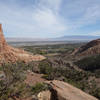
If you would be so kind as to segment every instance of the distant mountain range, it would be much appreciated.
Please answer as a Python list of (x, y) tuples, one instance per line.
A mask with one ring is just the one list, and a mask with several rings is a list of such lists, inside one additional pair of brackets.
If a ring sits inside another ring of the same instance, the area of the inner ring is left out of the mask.
[(90, 36), (82, 35), (84, 36), (80, 35), (76, 35), (74, 36), (66, 36), (55, 38), (7, 38), (5, 39), (9, 42), (27, 42), (40, 41), (89, 41), (93, 40), (98, 39), (100, 38), (100, 36)]
[(68, 41), (88, 41), (100, 38), (100, 36), (92, 36), (82, 35), (84, 36), (80, 35), (76, 35), (72, 36), (65, 36), (57, 38), (55, 40)]

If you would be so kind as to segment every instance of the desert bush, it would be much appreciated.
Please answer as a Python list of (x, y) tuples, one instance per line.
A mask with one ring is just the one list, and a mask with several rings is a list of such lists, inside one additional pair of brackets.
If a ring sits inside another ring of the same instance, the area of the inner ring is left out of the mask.
[(45, 62), (40, 62), (39, 66), (40, 72), (40, 73), (47, 74), (51, 74), (52, 70), (52, 67), (50, 63), (48, 62), (47, 62), (43, 61)]
[(94, 87), (93, 87), (89, 93), (94, 96), (98, 98), (99, 100), (100, 98), (100, 88)]
[(7, 64), (3, 64), (2, 66), (5, 76), (5, 80), (0, 81), (0, 100), (8, 100), (9, 98), (13, 98), (14, 100), (14, 97), (19, 97), (17, 98), (25, 96), (25, 93), (23, 93), (26, 89), (28, 92), (28, 89), (26, 85), (27, 84), (24, 84), (25, 77), (24, 70), (25, 70), (24, 67), (25, 67), (23, 63), (18, 63), (14, 64), (6, 63)]
[(33, 94), (36, 94), (42, 91), (47, 90), (51, 87), (47, 84), (45, 83), (37, 83), (34, 87), (33, 85), (31, 90)]

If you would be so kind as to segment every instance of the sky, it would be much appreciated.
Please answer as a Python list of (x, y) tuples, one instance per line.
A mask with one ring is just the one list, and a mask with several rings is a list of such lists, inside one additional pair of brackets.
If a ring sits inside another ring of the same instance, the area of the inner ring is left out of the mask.
[(0, 23), (2, 24), (4, 33), (6, 37), (22, 37), (41, 38), (51, 38), (64, 36), (71, 35), (100, 35), (100, 0), (0, 0)]

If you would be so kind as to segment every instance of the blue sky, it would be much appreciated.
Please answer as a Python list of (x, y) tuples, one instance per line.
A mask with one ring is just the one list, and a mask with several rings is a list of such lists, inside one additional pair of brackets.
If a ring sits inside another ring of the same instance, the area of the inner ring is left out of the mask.
[(3, 29), (6, 37), (30, 37), (37, 38), (58, 37), (68, 35), (100, 35), (100, 0), (0, 0), (0, 23), (4, 24), (3, 25)]

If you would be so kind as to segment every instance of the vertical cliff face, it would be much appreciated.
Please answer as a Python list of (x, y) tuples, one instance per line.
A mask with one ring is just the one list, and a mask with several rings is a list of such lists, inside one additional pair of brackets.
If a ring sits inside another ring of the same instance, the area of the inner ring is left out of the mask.
[(5, 49), (7, 45), (4, 35), (3, 36), (2, 24), (0, 24), (0, 52)]

